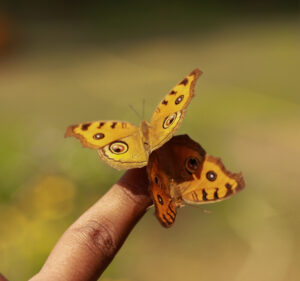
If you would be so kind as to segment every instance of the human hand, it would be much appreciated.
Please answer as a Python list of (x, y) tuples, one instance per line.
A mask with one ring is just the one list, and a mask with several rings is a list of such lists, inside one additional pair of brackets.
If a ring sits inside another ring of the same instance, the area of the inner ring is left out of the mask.
[(70, 280), (74, 281), (89, 280), (97, 280), (112, 260), (117, 252), (120, 248), (131, 230), (146, 211), (146, 210), (152, 203), (148, 190), (148, 182), (146, 168), (128, 170), (115, 185), (89, 209), (83, 214), (66, 230), (53, 249), (40, 272), (30, 279), (30, 281), (49, 280)]

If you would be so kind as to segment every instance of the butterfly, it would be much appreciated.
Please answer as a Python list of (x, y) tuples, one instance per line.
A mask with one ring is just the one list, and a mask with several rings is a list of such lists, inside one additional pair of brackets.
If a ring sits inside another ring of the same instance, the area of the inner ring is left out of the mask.
[(226, 199), (233, 195), (245, 187), (245, 182), (241, 173), (232, 173), (226, 169), (220, 158), (207, 155), (204, 149), (187, 135), (180, 135), (174, 137), (161, 147), (150, 155), (147, 170), (149, 181), (149, 188), (155, 207), (155, 213), (157, 218), (164, 227), (168, 227), (172, 226), (175, 220), (177, 212), (177, 208), (187, 204), (197, 204), (212, 203)]
[(83, 146), (97, 150), (101, 160), (113, 167), (120, 170), (142, 167), (147, 165), (150, 153), (160, 147), (170, 139), (175, 134), (184, 118), (187, 107), (194, 95), (195, 84), (198, 78), (202, 73), (199, 69), (195, 69), (188, 75), (169, 92), (155, 109), (150, 122), (142, 121), (139, 128), (129, 122), (119, 121), (101, 121), (87, 122), (70, 126), (66, 130), (65, 137), (73, 136), (81, 142)]

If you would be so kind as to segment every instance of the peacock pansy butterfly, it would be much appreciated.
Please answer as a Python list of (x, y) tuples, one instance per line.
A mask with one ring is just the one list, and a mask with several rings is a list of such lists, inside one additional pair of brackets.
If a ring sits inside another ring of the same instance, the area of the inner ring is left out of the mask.
[(146, 166), (151, 152), (159, 148), (170, 139), (175, 134), (184, 118), (187, 107), (194, 95), (195, 82), (202, 73), (199, 69), (195, 69), (171, 90), (164, 98), (156, 108), (150, 121), (141, 121), (140, 128), (128, 122), (120, 121), (101, 121), (87, 122), (67, 127), (65, 137), (72, 136), (80, 140), (83, 146), (97, 150), (100, 157), (104, 162), (117, 169), (128, 169)]
[(175, 220), (177, 207), (181, 207), (185, 204), (200, 204), (217, 202), (228, 198), (244, 188), (245, 182), (241, 173), (232, 173), (227, 170), (220, 159), (206, 154), (205, 150), (196, 142), (191, 139), (188, 135), (180, 135), (174, 137), (161, 147), (150, 154), (147, 170), (150, 184), (149, 187), (155, 207), (155, 214), (163, 226), (168, 227), (172, 226)]

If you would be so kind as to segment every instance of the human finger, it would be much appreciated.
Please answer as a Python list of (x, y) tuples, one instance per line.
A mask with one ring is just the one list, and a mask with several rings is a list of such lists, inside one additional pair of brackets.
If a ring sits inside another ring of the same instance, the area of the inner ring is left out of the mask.
[(148, 192), (148, 182), (146, 168), (128, 170), (118, 182), (102, 197), (89, 209), (70, 226), (60, 239), (52, 251), (40, 272), (31, 279), (31, 281), (44, 280), (97, 280), (113, 258), (134, 226), (143, 215), (148, 207), (152, 202)]

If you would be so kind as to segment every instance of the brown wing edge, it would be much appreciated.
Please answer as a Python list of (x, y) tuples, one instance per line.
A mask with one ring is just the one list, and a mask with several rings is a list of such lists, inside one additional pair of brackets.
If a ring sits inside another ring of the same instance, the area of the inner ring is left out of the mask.
[[(180, 82), (176, 85), (176, 86), (180, 84), (189, 76), (194, 76), (194, 77), (191, 84), (190, 89), (190, 97), (188, 101), (187, 102), (186, 107), (188, 106), (191, 100), (195, 95), (195, 86), (198, 79), (203, 73), (199, 68), (196, 68), (189, 74)], [(182, 112), (182, 114), (184, 110), (185, 111), (184, 109)], [(183, 116), (181, 117), (184, 117), (184, 113)]]
[(183, 145), (195, 150), (199, 151), (199, 154), (203, 156), (205, 156), (206, 152), (201, 145), (189, 137), (189, 135), (185, 134), (181, 135), (178, 135), (173, 137), (168, 143)]
[(194, 78), (191, 84), (191, 89), (190, 87), (191, 91), (193, 97), (194, 95), (194, 90), (196, 82), (198, 79), (203, 73), (199, 68), (197, 68), (193, 70), (188, 76), (194, 76)]
[(65, 138), (70, 137), (74, 137), (78, 139), (81, 142), (82, 146), (82, 147), (87, 148), (97, 149), (99, 147), (87, 142), (83, 136), (79, 134), (76, 134), (74, 131), (75, 128), (81, 126), (79, 125), (72, 125), (68, 127), (67, 128), (64, 136)]
[(66, 129), (64, 136), (65, 138), (68, 137), (75, 136), (74, 129), (79, 125), (71, 125), (72, 126), (68, 126)]

